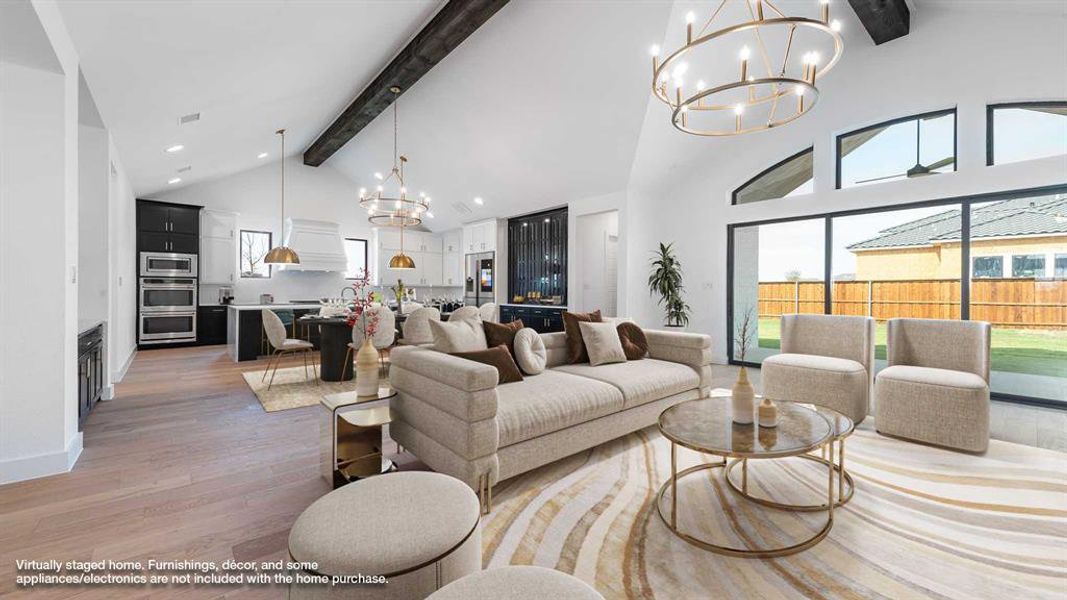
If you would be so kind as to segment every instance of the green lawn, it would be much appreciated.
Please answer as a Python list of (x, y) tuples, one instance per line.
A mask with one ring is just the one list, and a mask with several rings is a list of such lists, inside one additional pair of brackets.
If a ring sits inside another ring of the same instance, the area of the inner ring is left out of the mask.
[[(992, 369), (998, 371), (1059, 377), (1067, 377), (1067, 332), (1060, 330), (1011, 329), (993, 328), (991, 346)], [(763, 348), (776, 349), (780, 347), (780, 320), (765, 318), (759, 320), (759, 346)], [(885, 323), (879, 323), (876, 330), (876, 358), (885, 360), (886, 353), (885, 340), (886, 328)]]

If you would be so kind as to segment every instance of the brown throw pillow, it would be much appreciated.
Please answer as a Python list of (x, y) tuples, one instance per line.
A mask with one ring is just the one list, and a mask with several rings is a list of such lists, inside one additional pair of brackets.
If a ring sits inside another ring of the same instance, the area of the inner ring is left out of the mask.
[(452, 353), (454, 356), (490, 365), (496, 368), (498, 372), (498, 383), (502, 384), (522, 381), (523, 377), (510, 352), (505, 345), (497, 345), (486, 350)]
[(646, 337), (642, 330), (637, 324), (630, 322), (622, 322), (617, 327), (621, 343), (627, 360), (636, 360), (644, 358), (648, 353), (648, 345)]
[(579, 322), (602, 322), (600, 310), (589, 313), (580, 313), (564, 312), (563, 317), (567, 348), (567, 363), (576, 363), (589, 362), (588, 354), (583, 340)]
[(514, 357), (514, 338), (518, 331), (524, 328), (523, 322), (520, 318), (509, 323), (504, 324), (487, 321), (482, 321), (482, 324), (486, 338), (488, 347), (492, 348), (499, 345), (505, 345)]

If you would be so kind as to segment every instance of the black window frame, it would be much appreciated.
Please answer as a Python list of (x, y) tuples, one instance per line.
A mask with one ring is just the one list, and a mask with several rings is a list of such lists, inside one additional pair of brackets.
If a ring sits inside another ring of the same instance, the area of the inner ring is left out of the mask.
[[(751, 184), (756, 181), (789, 162), (807, 153), (812, 153), (812, 180), (815, 176), (814, 157), (814, 145), (812, 145), (795, 153), (765, 169), (736, 188), (731, 194), (731, 205), (738, 205), (738, 196), (739, 192)], [(785, 197), (771, 198), (764, 200), (754, 202), (742, 203), (743, 204), (754, 204), (765, 201), (777, 200)]]
[(958, 117), (958, 107), (954, 107), (910, 115), (896, 118), (870, 125), (840, 134), (835, 137), (834, 151), (835, 155), (835, 189), (840, 190), (842, 182), (842, 158), (841, 151), (843, 138), (851, 136), (874, 129), (886, 127), (915, 120), (939, 117), (949, 114), (953, 114), (953, 172), (958, 171), (958, 142), (959, 138)]
[[(1067, 108), (1067, 100), (1062, 100), (1058, 101), (1035, 101), (988, 104), (986, 110), (986, 166), (995, 166), (994, 157), (995, 140), (994, 139), (994, 116), (995, 110), (1000, 109), (1041, 107), (1062, 107)], [(1012, 164), (1010, 163), (1000, 163), (1003, 164)]]
[(238, 275), (239, 279), (271, 279), (273, 275), (273, 265), (267, 263), (268, 273), (266, 277), (245, 276), (243, 269), (243, 251), (242, 247), (243, 241), (243, 233), (248, 233), (263, 234), (267, 235), (267, 242), (268, 252), (273, 246), (273, 232), (269, 231), (246, 229), (239, 229), (238, 242)]
[[(1047, 262), (1045, 254), (1011, 254), (1011, 277), (1017, 279), (1043, 279), (1047, 277)], [(1042, 275), (1017, 275), (1016, 272), (1017, 259), (1022, 259), (1028, 261), (1035, 260), (1040, 262)]]
[[(1004, 262), (1005, 255), (984, 255), (980, 256), (972, 257), (971, 266), (972, 279), (982, 279), (999, 278), (1003, 276)], [(986, 276), (988, 275), (976, 276), (975, 274), (977, 270), (976, 266), (976, 262), (983, 259), (995, 259), (999, 264), (999, 268), (1000, 274), (995, 276)]]
[[(1056, 185), (920, 201), (858, 209), (819, 213), (727, 224), (726, 281), (726, 344), (728, 364), (747, 367), (760, 368), (760, 364), (752, 361), (739, 362), (733, 358), (734, 336), (734, 231), (738, 228), (823, 218), (826, 224), (824, 239), (824, 281), (827, 292), (824, 298), (824, 314), (832, 314), (832, 223), (835, 218), (938, 206), (959, 205), (961, 209), (961, 226), (960, 321), (970, 320), (971, 254), (971, 213), (974, 205), (995, 201), (1031, 196), (1067, 193), (1067, 184)], [(991, 398), (1000, 401), (1046, 407), (1067, 411), (1067, 402), (1056, 400), (996, 392), (991, 392)]]
[[(349, 237), (343, 238), (345, 242), (351, 241), (362, 242), (364, 246), (364, 273), (367, 274), (369, 269), (369, 246), (368, 239)], [(349, 277), (345, 276), (345, 281), (353, 281), (361, 279), (356, 277)], [(347, 251), (346, 253), (346, 260), (347, 258)]]

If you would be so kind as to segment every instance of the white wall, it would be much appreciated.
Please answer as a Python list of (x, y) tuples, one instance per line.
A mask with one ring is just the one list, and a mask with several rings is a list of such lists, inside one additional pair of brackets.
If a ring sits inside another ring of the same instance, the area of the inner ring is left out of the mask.
[(583, 216), (616, 211), (617, 217), (616, 227), (619, 236), (618, 259), (618, 274), (616, 286), (619, 291), (616, 303), (616, 311), (618, 315), (629, 316), (627, 294), (623, 293), (626, 283), (627, 265), (630, 258), (630, 247), (627, 242), (627, 191), (621, 190), (607, 194), (568, 202), (568, 306), (577, 310), (595, 310), (599, 308), (589, 304), (583, 296), (581, 281), (582, 274), (579, 266), (581, 259), (581, 247), (585, 239), (579, 230), (578, 221)]
[(109, 312), (109, 257), (108, 253), (109, 235), (109, 153), (107, 132), (99, 127), (79, 125), (79, 148), (78, 263), (79, 267), (78, 288), (78, 318), (80, 322), (107, 320)]
[(120, 381), (133, 358), (136, 350), (137, 273), (136, 258), (136, 205), (133, 190), (113, 140), (109, 134), (108, 139), (108, 205), (108, 279), (110, 291), (108, 334), (108, 361), (112, 382)]
[[(150, 196), (150, 199), (201, 206), (212, 209), (237, 212), (239, 229), (271, 231), (275, 245), (281, 242), (280, 166), (276, 159), (258, 168)], [(310, 167), (303, 164), (299, 155), (286, 159), (286, 217), (339, 222), (343, 237), (374, 238), (365, 212), (358, 206), (358, 186), (331, 166)], [(279, 303), (293, 299), (311, 299), (323, 296), (337, 296), (345, 281), (342, 273), (296, 272), (275, 268), (271, 279), (239, 279), (234, 286), (236, 301), (240, 303), (257, 302), (261, 293), (271, 293)], [(201, 290), (201, 303), (217, 302), (217, 286), (204, 285)], [(373, 242), (370, 242), (371, 252), (370, 263), (374, 265)]]
[[(81, 452), (81, 434), (77, 430), (76, 366), (77, 287), (74, 279), (78, 250), (78, 61), (55, 3), (42, 0), (33, 2), (34, 13), (14, 14), (14, 18), (27, 19), (20, 27), (24, 32), (41, 31), (60, 66), (59, 72), (35, 69), (0, 61), (0, 242), (0, 329), (5, 333), (0, 366), (0, 483), (69, 470)], [(12, 18), (11, 6), (0, 8), (0, 18)]]
[[(843, 60), (821, 85), (821, 102), (809, 114), (782, 129), (724, 139), (696, 138), (672, 129), (664, 106), (650, 102), (628, 191), (629, 218), (625, 230), (631, 256), (644, 256), (660, 241), (674, 241), (685, 271), (687, 299), (693, 309), (690, 330), (712, 334), (716, 359), (726, 361), (726, 224), (853, 209), (1067, 183), (1067, 164), (1062, 157), (991, 167), (985, 167), (985, 104), (1009, 101), (1063, 99), (1067, 93), (1067, 40), (1064, 19), (1049, 15), (924, 7), (912, 13), (912, 29), (909, 36), (875, 47), (851, 11), (844, 13), (846, 44)], [(844, 190), (834, 190), (833, 138), (838, 134), (895, 117), (952, 107), (958, 110), (958, 172)], [(809, 195), (730, 207), (730, 193), (760, 170), (815, 143), (815, 192)], [(632, 316), (653, 327), (663, 318), (642, 284), (647, 276), (647, 261), (634, 260), (628, 269), (626, 290)], [(673, 27), (684, 22), (682, 7), (677, 6), (670, 20)]]

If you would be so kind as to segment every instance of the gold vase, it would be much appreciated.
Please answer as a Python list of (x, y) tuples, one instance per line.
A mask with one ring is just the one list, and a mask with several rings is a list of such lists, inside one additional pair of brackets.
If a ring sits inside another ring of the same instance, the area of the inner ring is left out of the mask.
[(755, 402), (754, 404), (755, 396), (754, 389), (749, 381), (746, 368), (743, 365), (740, 370), (738, 379), (734, 385), (732, 391), (732, 418), (735, 423), (744, 424), (750, 424), (754, 422)]
[(365, 337), (356, 354), (356, 391), (358, 396), (373, 396), (377, 395), (379, 384), (379, 353), (369, 338)]

